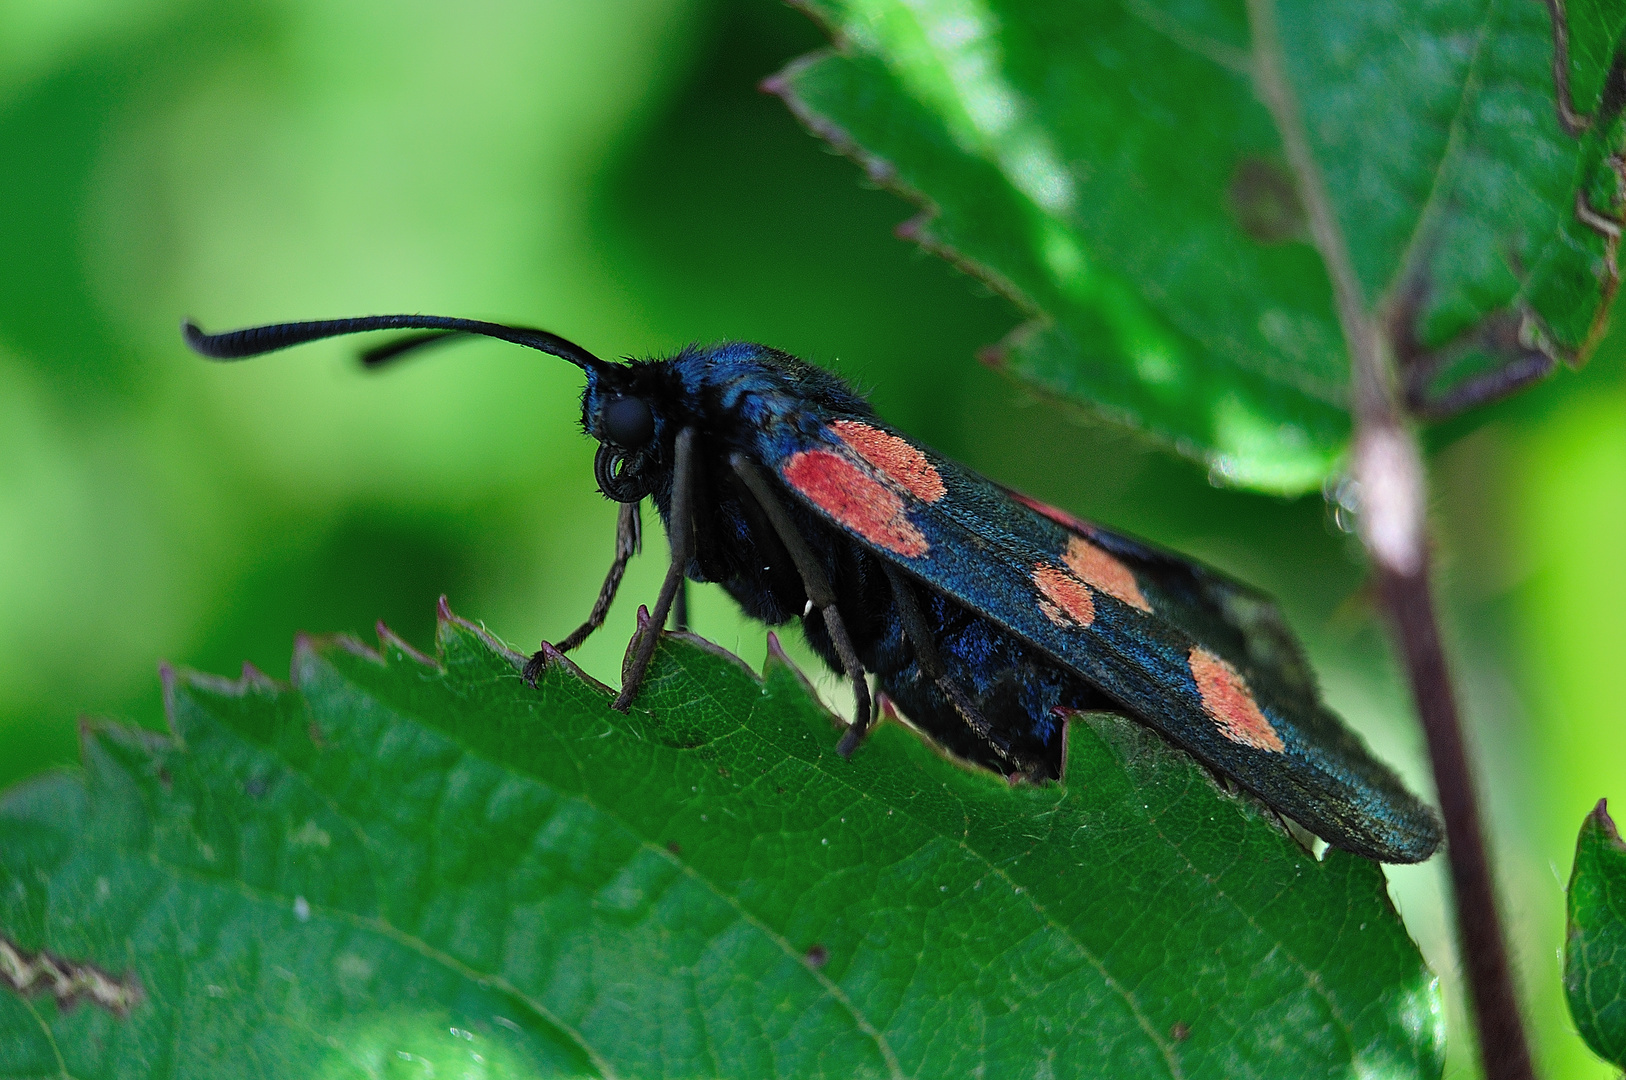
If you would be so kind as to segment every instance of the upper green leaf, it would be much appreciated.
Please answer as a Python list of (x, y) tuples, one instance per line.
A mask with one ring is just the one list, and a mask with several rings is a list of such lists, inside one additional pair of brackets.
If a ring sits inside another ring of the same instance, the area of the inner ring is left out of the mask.
[(1626, 849), (1602, 800), (1582, 824), (1568, 894), (1568, 930), (1565, 952), (1565, 988), (1571, 1014), (1586, 1043), (1598, 1054), (1615, 1065), (1626, 1067)]
[[(1139, 426), (1208, 461), (1218, 479), (1283, 493), (1313, 488), (1340, 460), (1348, 435), (1347, 355), (1332, 283), (1342, 267), (1350, 305), (1384, 325), (1412, 408), (1425, 416), (1453, 412), (1548, 371), (1555, 360), (1580, 361), (1593, 345), (1616, 284), (1611, 221), (1622, 192), (1607, 156), (1626, 143), (1620, 116), (1622, 84), (1604, 96), (1605, 76), (1626, 22), (1621, 0), (1570, 3), (1566, 75), (1581, 117), (1567, 133), (1554, 97), (1554, 31), (1545, 6), (1525, 0), (1449, 0), (1428, 4), (1311, 0), (807, 0), (806, 5), (834, 34), (837, 50), (795, 63), (773, 85), (815, 131), (865, 162), (871, 176), (914, 197), (927, 211), (902, 230), (988, 279), (1034, 316), (994, 354), (1002, 365), (1051, 392)], [(1311, 230), (1318, 206), (1329, 231)]]
[(1378, 865), (1335, 850), (1318, 862), (1251, 801), (1225, 794), (1188, 758), (1133, 722), (1101, 714), (1070, 727), (1071, 788), (1018, 786), (946, 761), (897, 724), (883, 724), (850, 762), (832, 753), (838, 732), (788, 664), (773, 660), (761, 682), (733, 658), (694, 639), (667, 638), (633, 713), (614, 713), (604, 690), (557, 663), (532, 690), (509, 653), (467, 623), (444, 619), (437, 666), (386, 636), (383, 658), (349, 642), (302, 645), (290, 690), (251, 673), (235, 685), (191, 674), (169, 680), (171, 738), (100, 725), (86, 730), (84, 777), (51, 776), (13, 791), (0, 804), (0, 936), (24, 962), (99, 971), (134, 1000), (61, 1008), (46, 979), (28, 997), (0, 990), (0, 1075), (163, 1076), (425, 1075), (772, 1076), (1437, 1076), (1441, 1068), (1440, 1006), (1434, 982), (1389, 904)]

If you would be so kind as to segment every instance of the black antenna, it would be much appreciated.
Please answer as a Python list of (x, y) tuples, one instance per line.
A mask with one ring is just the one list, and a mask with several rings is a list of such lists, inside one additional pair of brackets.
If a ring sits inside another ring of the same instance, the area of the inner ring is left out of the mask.
[(376, 368), (408, 354), (415, 354), (427, 348), (450, 342), (468, 339), (468, 335), (455, 331), (427, 331), (419, 334), (407, 335), (360, 353), (360, 359), (367, 368)]
[(316, 321), (273, 324), (217, 334), (205, 334), (193, 321), (184, 321), (182, 331), (187, 344), (200, 355), (219, 360), (243, 359), (326, 338), (388, 329), (415, 329), (436, 331), (384, 345), (362, 355), (368, 366), (378, 365), (403, 353), (457, 334), (481, 335), (529, 347), (564, 359), (585, 370), (603, 369), (612, 366), (569, 340), (544, 330), (450, 317), (415, 315), (386, 315)]

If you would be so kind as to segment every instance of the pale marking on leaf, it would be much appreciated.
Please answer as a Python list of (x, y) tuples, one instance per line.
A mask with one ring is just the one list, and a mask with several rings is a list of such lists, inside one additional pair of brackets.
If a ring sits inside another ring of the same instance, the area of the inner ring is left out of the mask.
[(54, 998), (60, 1010), (66, 1011), (81, 1000), (86, 1000), (119, 1017), (125, 1017), (144, 997), (140, 984), (133, 974), (120, 979), (113, 976), (94, 964), (66, 959), (48, 951), (28, 952), (4, 936), (0, 936), (0, 978), (17, 993), (26, 998), (39, 993), (47, 993)]

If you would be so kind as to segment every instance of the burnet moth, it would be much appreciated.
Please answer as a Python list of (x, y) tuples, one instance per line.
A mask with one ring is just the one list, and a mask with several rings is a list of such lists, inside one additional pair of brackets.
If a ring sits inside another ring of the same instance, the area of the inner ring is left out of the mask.
[[(1006, 489), (914, 443), (878, 419), (866, 401), (836, 375), (771, 348), (746, 342), (687, 348), (671, 358), (613, 364), (548, 331), (454, 318), (395, 315), (271, 325), (208, 336), (188, 322), (185, 340), (203, 356), (230, 361), (338, 335), (391, 329), (420, 331), (363, 354), (372, 366), (457, 335), (485, 335), (558, 356), (584, 370), (582, 426), (599, 444), (594, 471), (601, 492), (621, 505), (614, 561), (588, 621), (556, 647), (572, 649), (601, 625), (639, 538), (641, 501), (651, 499), (669, 536), (672, 559), (652, 615), (630, 643), (616, 708), (630, 707), (685, 580), (719, 583), (752, 618), (774, 626), (799, 618), (810, 646), (855, 690), (855, 718), (836, 749), (845, 757), (858, 747), (872, 716), (869, 676), (915, 727), (960, 758), (1034, 783), (1062, 777), (1065, 720), (1085, 709), (1124, 711), (1331, 844), (1380, 861), (1413, 862), (1428, 858), (1442, 839), (1437, 820), (1323, 703), (1301, 650), (1268, 597), (1205, 566), (1080, 520)], [(525, 669), (532, 681), (546, 661), (545, 649)]]

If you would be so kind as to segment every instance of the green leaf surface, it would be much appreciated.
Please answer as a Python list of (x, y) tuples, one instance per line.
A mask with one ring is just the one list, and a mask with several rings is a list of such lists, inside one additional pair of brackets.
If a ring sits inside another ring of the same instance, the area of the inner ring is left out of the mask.
[(1564, 984), (1571, 1014), (1586, 1043), (1599, 1055), (1617, 1066), (1626, 1067), (1626, 849), (1602, 800), (1582, 823), (1568, 893), (1568, 931), (1566, 940)]
[(444, 616), (437, 665), (386, 635), (381, 656), (347, 640), (301, 644), (290, 689), (250, 672), (239, 683), (180, 673), (169, 679), (170, 737), (99, 724), (85, 728), (83, 775), (54, 775), (12, 790), (0, 804), (0, 936), (4, 975), (16, 988), (23, 967), (101, 978), (102, 990), (64, 1006), (45, 977), (24, 994), (0, 987), (0, 1076), (617, 1076), (624, 1077), (1103, 1076), (1439, 1076), (1442, 1019), (1436, 986), (1390, 905), (1379, 866), (1337, 850), (1315, 860), (1252, 801), (1223, 793), (1202, 769), (1134, 722), (1098, 714), (1070, 726), (1071, 786), (1018, 787), (943, 759), (900, 725), (884, 722), (851, 762), (835, 756), (836, 726), (788, 663), (771, 657), (764, 679), (698, 638), (667, 637), (634, 711), (615, 713), (603, 688), (556, 662), (534, 690), (518, 677), (517, 657), (469, 624)]
[[(1549, 8), (1532, 0), (918, 0), (806, 0), (804, 6), (833, 33), (836, 49), (800, 60), (771, 84), (812, 129), (926, 209), (901, 231), (989, 280), (1032, 317), (988, 357), (1045, 391), (1141, 428), (1208, 462), (1217, 480), (1286, 493), (1314, 488), (1341, 461), (1349, 434), (1346, 343), (1333, 288), (1342, 267), (1350, 305), (1382, 326), (1412, 407), (1422, 415), (1448, 415), (1590, 352), (1615, 289), (1613, 226), (1579, 220), (1577, 196), (1600, 215), (1617, 215), (1623, 192), (1607, 157), (1625, 145), (1618, 88), (1604, 95), (1605, 77), (1626, 23), (1622, 0), (1578, 0), (1568, 5), (1567, 79), (1586, 130), (1570, 135), (1558, 117)], [(1319, 206), (1330, 233), (1311, 230)]]

